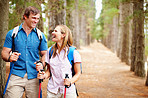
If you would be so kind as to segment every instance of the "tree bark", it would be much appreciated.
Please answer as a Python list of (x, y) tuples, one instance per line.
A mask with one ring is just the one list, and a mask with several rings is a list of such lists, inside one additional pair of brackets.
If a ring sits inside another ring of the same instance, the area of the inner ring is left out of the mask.
[(133, 71), (135, 71), (135, 75), (142, 77), (146, 76), (145, 75), (145, 66), (144, 68), (145, 61), (144, 56), (145, 52), (145, 48), (144, 39), (145, 39), (144, 34), (144, 13), (143, 6), (144, 0), (138, 0), (134, 1), (134, 19), (135, 17), (134, 24), (135, 28), (134, 26), (134, 32), (136, 32), (136, 52), (135, 50), (136, 54), (135, 63), (134, 62), (135, 66), (135, 70)]
[(49, 26), (48, 30), (49, 28), (49, 33), (48, 40), (51, 40), (51, 36), (50, 36), (52, 32), (53, 29), (54, 31), (54, 28), (58, 25), (62, 24), (65, 25), (66, 23), (66, 0), (49, 0), (49, 3), (48, 1), (50, 11), (49, 12)]
[(73, 31), (73, 40), (74, 44), (73, 42), (74, 46), (77, 46), (75, 47), (80, 48), (80, 38), (79, 33), (80, 35), (79, 28), (79, 15), (78, 4), (78, 0), (75, 0), (75, 4), (74, 2), (75, 6), (75, 8), (72, 12), (72, 16), (74, 16), (70, 18), (72, 18), (73, 28), (72, 33)]
[(121, 46), (122, 44), (121, 49), (121, 60), (122, 62), (126, 62), (126, 64), (130, 63), (128, 62), (129, 54), (129, 24), (127, 16), (129, 16), (129, 10), (130, 4), (127, 2), (123, 2), (121, 3), (120, 4), (120, 28), (119, 29), (121, 33), (122, 38), (121, 41)]
[[(1, 8), (0, 13), (0, 33), (1, 31), (0, 36), (0, 40), (2, 43), (0, 45), (0, 53), (1, 53), (3, 46), (6, 34), (7, 34), (8, 28), (8, 18), (9, 14), (8, 16), (9, 12), (9, 0), (1, 0), (0, 3), (0, 10)], [(0, 98), (3, 93), (4, 87), (5, 87), (6, 77), (6, 66), (5, 61), (2, 60), (1, 55), (0, 58)]]

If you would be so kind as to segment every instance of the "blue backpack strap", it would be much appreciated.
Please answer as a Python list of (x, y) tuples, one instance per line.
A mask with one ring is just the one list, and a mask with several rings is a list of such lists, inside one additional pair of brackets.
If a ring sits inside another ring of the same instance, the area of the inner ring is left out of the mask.
[(53, 48), (52, 50), (53, 46), (52, 45), (49, 51), (49, 59), (50, 59), (53, 53)]
[(68, 60), (69, 60), (71, 65), (73, 66), (74, 62), (74, 58), (73, 53), (74, 55), (74, 51), (76, 48), (72, 46), (68, 48), (70, 49), (66, 52), (68, 52), (67, 58), (68, 56)]
[(72, 46), (70, 46), (68, 52), (67, 50), (68, 54), (67, 56), (69, 61), (72, 66), (72, 76), (76, 75), (75, 74), (74, 67), (74, 51), (76, 48)]
[[(76, 75), (75, 74), (74, 67), (74, 51), (76, 48), (72, 46), (69, 47), (68, 56), (67, 55), (68, 59), (70, 62), (72, 66), (72, 76)], [(82, 74), (82, 63), (80, 63), (81, 71)]]

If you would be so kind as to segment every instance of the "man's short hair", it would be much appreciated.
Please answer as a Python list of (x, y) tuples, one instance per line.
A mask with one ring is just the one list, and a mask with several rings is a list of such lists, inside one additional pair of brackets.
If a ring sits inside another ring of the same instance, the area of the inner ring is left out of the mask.
[(40, 12), (36, 7), (30, 6), (26, 8), (23, 16), (23, 21), (25, 19), (24, 17), (25, 15), (28, 19), (29, 17), (29, 15), (32, 14), (36, 15), (40, 13)]

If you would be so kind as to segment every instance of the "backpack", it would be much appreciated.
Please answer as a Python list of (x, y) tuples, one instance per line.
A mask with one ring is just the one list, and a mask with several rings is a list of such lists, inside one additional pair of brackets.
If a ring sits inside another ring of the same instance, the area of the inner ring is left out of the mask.
[[(13, 31), (12, 34), (12, 52), (16, 51), (15, 50), (14, 40), (18, 32), (19, 28), (19, 26), (16, 26)], [(40, 41), (39, 45), (39, 49), (40, 49), (40, 45), (42, 40), (42, 32), (37, 28), (36, 27), (37, 32), (36, 32)]]
[[(76, 48), (72, 46), (70, 46), (68, 52), (67, 50), (68, 55), (67, 56), (70, 63), (72, 67), (72, 76), (76, 75), (75, 74), (74, 67), (74, 51)], [(53, 48), (52, 50), (53, 46), (52, 45), (49, 51), (49, 59), (50, 59), (53, 53)], [(82, 74), (82, 64), (80, 62), (81, 72)]]
[[(68, 55), (67, 56), (70, 63), (72, 67), (72, 76), (76, 75), (75, 74), (74, 67), (74, 51), (76, 48), (72, 46), (70, 46), (68, 52), (67, 50)], [(49, 51), (49, 59), (50, 59), (53, 53), (53, 48), (52, 50), (53, 46), (52, 45)], [(82, 74), (82, 64), (80, 62), (81, 72)], [(79, 95), (76, 87), (76, 93), (78, 97)], [(76, 86), (74, 82), (75, 88)], [(52, 75), (52, 74), (51, 73), (51, 75)]]

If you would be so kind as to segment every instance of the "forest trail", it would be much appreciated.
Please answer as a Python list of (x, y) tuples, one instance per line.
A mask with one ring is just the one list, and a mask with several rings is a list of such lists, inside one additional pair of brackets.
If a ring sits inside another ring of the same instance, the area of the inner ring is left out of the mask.
[[(130, 71), (130, 66), (129, 66), (122, 62), (120, 60), (116, 55), (100, 43), (95, 42), (90, 45), (85, 47), (80, 47), (82, 48), (77, 50), (80, 52), (82, 59), (83, 72), (80, 78), (76, 83), (77, 88), (79, 93), (79, 97), (77, 98), (148, 98), (148, 87), (145, 86), (145, 83), (146, 79), (135, 76), (133, 72)], [(46, 94), (47, 88), (48, 79), (47, 79), (42, 83), (43, 97), (44, 98), (46, 98)], [(8, 68), (9, 68), (7, 65), (6, 70), (7, 74), (9, 73)]]
[(81, 47), (81, 49), (77, 51), (79, 51), (82, 57), (83, 73), (81, 76), (81, 77), (77, 83), (76, 83), (79, 93), (79, 98), (148, 98), (148, 87), (145, 86), (145, 83), (146, 79), (135, 76), (133, 72), (130, 72), (130, 66), (129, 66), (122, 62), (120, 60), (116, 55), (100, 43), (94, 42), (89, 46), (85, 47)]

